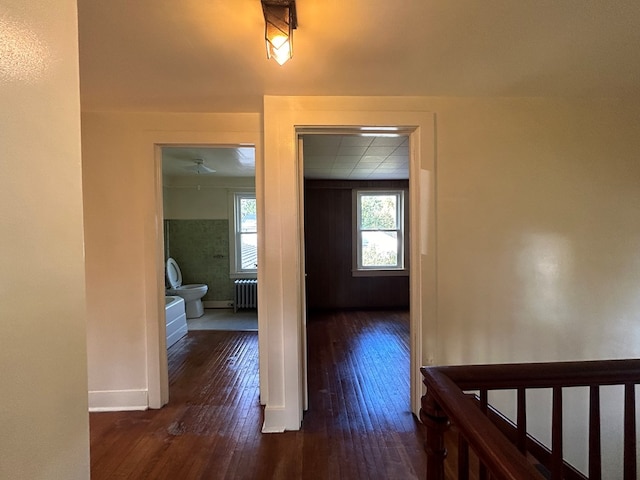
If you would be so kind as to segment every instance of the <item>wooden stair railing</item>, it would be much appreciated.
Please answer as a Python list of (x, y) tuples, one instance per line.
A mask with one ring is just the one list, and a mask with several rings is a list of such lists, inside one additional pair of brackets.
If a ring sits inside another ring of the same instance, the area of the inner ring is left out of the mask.
[[(600, 480), (602, 476), (600, 435), (600, 387), (607, 385), (624, 385), (624, 480), (637, 480), (636, 439), (635, 385), (640, 383), (640, 359), (626, 360), (458, 366), (425, 367), (421, 369), (427, 392), (422, 398), (420, 417), (426, 428), (427, 480), (444, 480), (444, 461), (447, 455), (444, 443), (444, 434), (450, 424), (454, 424), (459, 432), (458, 453), (458, 479), (469, 479), (469, 448), (473, 450), (480, 462), (478, 479), (517, 480), (545, 478), (526, 455), (532, 456), (545, 468), (551, 480), (580, 479)], [(563, 458), (562, 393), (564, 387), (589, 387), (589, 476), (586, 477), (566, 463)], [(551, 447), (550, 451), (527, 434), (526, 389), (547, 388), (552, 390), (552, 416)], [(489, 390), (515, 390), (517, 394), (516, 424), (503, 417), (488, 404)], [(472, 400), (466, 391), (479, 391), (479, 395)]]

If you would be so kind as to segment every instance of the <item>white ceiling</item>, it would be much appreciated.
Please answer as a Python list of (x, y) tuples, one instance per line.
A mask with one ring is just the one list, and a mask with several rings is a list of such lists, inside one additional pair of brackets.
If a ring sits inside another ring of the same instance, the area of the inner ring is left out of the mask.
[(266, 59), (263, 37), (264, 24), (259, 0), (79, 0), (81, 98), (83, 110), (260, 112), (264, 95), (364, 95), (580, 97), (587, 96), (640, 97), (640, 0), (353, 0), (297, 0), (299, 26), (294, 35), (294, 58), (282, 67)]
[(212, 173), (202, 173), (203, 176), (232, 177), (255, 177), (255, 149), (251, 147), (184, 147), (162, 147), (162, 165), (163, 175), (168, 177), (175, 176), (195, 176), (199, 175), (195, 168), (198, 160), (202, 160), (204, 166), (216, 171)]
[[(81, 101), (83, 110), (197, 112), (261, 112), (263, 95), (361, 95), (581, 97), (640, 97), (640, 0), (353, 0), (297, 0), (298, 28), (294, 34), (294, 58), (282, 66), (266, 59), (263, 36), (264, 24), (260, 0), (112, 0), (108, 1), (78, 0), (80, 44)], [(380, 178), (406, 178), (405, 144), (398, 150), (374, 150), (384, 138), (376, 139), (375, 144), (351, 145), (372, 140), (365, 137), (342, 138), (322, 135), (305, 142), (305, 172), (308, 178)], [(166, 170), (173, 175), (182, 174), (200, 158), (220, 176), (246, 176), (255, 174), (247, 161), (247, 152), (240, 149), (208, 149), (182, 148), (167, 152)]]
[[(304, 177), (312, 179), (346, 179), (350, 180), (395, 179), (409, 179), (409, 144), (407, 135), (392, 135), (386, 136), (372, 135), (305, 134), (303, 138), (304, 166)], [(162, 147), (163, 174), (167, 177), (187, 176), (230, 177), (253, 177), (255, 173), (255, 150), (251, 147)], [(216, 171), (211, 173), (198, 173), (195, 167), (200, 160), (204, 166)]]
[(407, 136), (317, 135), (303, 135), (304, 171), (305, 178), (314, 179), (340, 179), (357, 180), (390, 179), (409, 179), (409, 144)]

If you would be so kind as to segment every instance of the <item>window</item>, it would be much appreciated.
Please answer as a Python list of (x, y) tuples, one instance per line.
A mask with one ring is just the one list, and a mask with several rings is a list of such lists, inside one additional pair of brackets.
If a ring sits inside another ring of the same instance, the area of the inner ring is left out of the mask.
[(231, 277), (255, 277), (257, 270), (257, 233), (256, 198), (254, 192), (233, 192), (233, 236), (231, 248)]
[(404, 213), (404, 190), (356, 190), (354, 194), (354, 210), (356, 214), (354, 233), (354, 275), (406, 274), (405, 264)]

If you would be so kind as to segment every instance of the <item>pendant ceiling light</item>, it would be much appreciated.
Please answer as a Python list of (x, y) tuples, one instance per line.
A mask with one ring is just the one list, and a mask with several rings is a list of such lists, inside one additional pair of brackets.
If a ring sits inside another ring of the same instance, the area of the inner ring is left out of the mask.
[(265, 35), (267, 54), (267, 58), (274, 58), (281, 66), (292, 57), (292, 47), (293, 29), (297, 29), (297, 21), (295, 0), (261, 0), (265, 22)]

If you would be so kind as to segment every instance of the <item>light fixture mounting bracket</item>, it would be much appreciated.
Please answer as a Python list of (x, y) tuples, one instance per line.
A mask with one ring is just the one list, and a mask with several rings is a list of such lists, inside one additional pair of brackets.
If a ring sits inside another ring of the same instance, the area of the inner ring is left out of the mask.
[(295, 0), (260, 0), (264, 10), (265, 7), (282, 7), (289, 8), (290, 14), (291, 28), (296, 30), (297, 26), (297, 19), (296, 4)]

